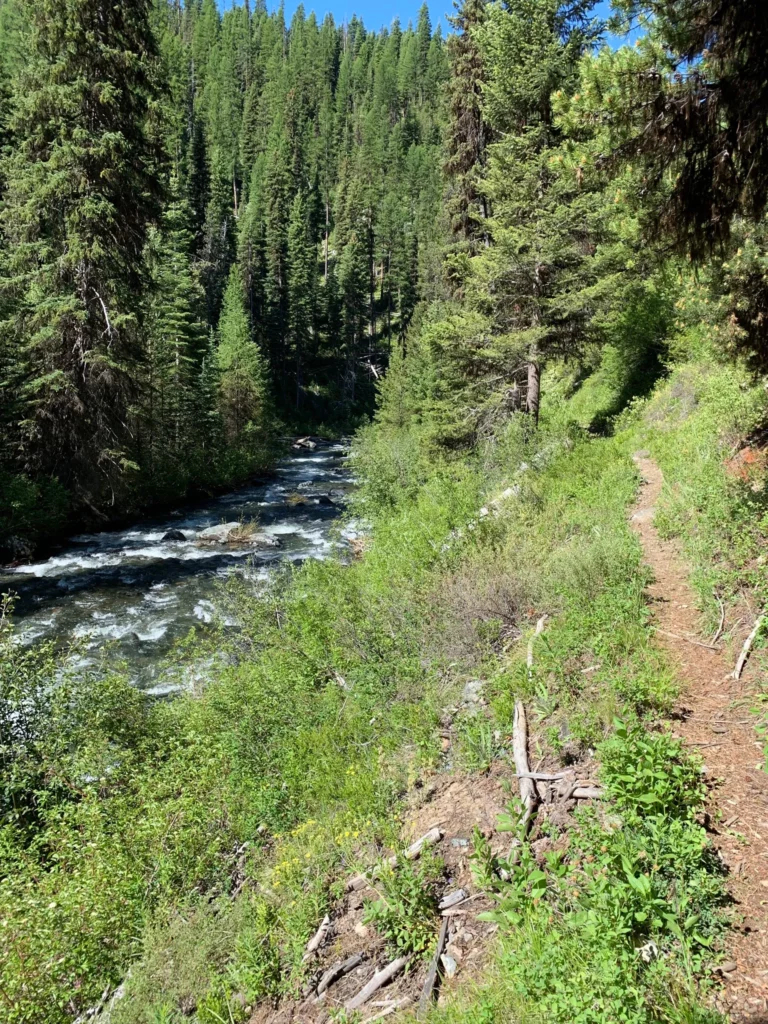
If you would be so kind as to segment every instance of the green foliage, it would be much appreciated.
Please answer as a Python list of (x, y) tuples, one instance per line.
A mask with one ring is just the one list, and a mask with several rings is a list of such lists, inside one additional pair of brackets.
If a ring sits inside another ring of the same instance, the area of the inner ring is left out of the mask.
[(700, 761), (683, 752), (682, 742), (664, 733), (652, 735), (643, 727), (628, 728), (623, 722), (617, 722), (614, 736), (600, 747), (602, 775), (606, 788), (619, 809), (645, 816), (660, 816), (680, 818), (692, 817), (701, 806), (706, 790), (702, 780)]
[[(0, 548), (4, 547), (4, 542), (13, 537), (34, 541), (59, 531), (66, 523), (70, 498), (67, 492), (54, 478), (33, 480), (23, 475), (14, 475), (0, 470), (0, 492), (3, 496), (0, 508)], [(12, 558), (15, 552), (9, 551)]]
[[(241, 479), (269, 463), (278, 411), (313, 430), (318, 420), (342, 422), (347, 430), (369, 411), (393, 341), (407, 330), (428, 264), (439, 248), (441, 102), (438, 89), (446, 77), (443, 39), (423, 16), (415, 29), (368, 32), (357, 18), (350, 29), (297, 12), (287, 27), (283, 12), (239, 6), (220, 14), (215, 4), (135, 3), (103, 20), (87, 0), (58, 4), (35, 0), (25, 22), (12, 3), (4, 7), (0, 64), (0, 105), (3, 145), (0, 255), (7, 279), (0, 307), (0, 471), (15, 487), (0, 496), (0, 516), (13, 520), (13, 536), (37, 537), (37, 518), (18, 494), (22, 478), (46, 492), (50, 479), (66, 491), (73, 511), (119, 513)], [(91, 97), (99, 96), (99, 118), (89, 113)]]
[[(512, 832), (517, 840), (509, 857), (497, 857), (477, 829), (471, 863), (476, 884), (493, 893), (498, 908), (483, 916), (499, 924), (504, 935), (499, 963), (503, 993), (511, 993), (521, 1019), (528, 1020), (534, 1007), (549, 1020), (599, 1022), (618, 1020), (635, 1022), (701, 1019), (690, 977), (706, 963), (723, 928), (724, 889), (716, 859), (704, 831), (692, 818), (702, 805), (703, 791), (696, 778), (699, 766), (675, 749), (670, 780), (664, 778), (661, 757), (655, 772), (649, 773), (641, 735), (621, 728), (603, 749), (611, 751), (602, 768), (611, 794), (618, 792), (623, 819), (584, 811), (569, 837), (569, 847), (536, 856), (525, 836), (520, 806), (513, 805), (499, 821), (499, 830)], [(630, 767), (639, 756), (641, 769), (634, 775)]]
[[(100, 4), (77, 0), (61, 4), (37, 0), (28, 7), (29, 31), (24, 34), (25, 54), (14, 79), (9, 127), (14, 140), (3, 158), (4, 196), (2, 214), (4, 276), (8, 284), (3, 330), (15, 339), (24, 399), (21, 418), (14, 426), (29, 468), (43, 476), (54, 475), (73, 491), (90, 491), (100, 501), (104, 487), (117, 482), (129, 456), (125, 428), (136, 358), (143, 279), (143, 251), (149, 223), (157, 213), (160, 189), (155, 166), (157, 151), (146, 129), (149, 110), (156, 97), (156, 49), (150, 26), (148, 3), (140, 2), (103, 11)], [(93, 116), (93, 97), (98, 97), (99, 117)]]
[(363, 922), (372, 924), (386, 940), (393, 956), (422, 954), (428, 951), (434, 940), (438, 898), (437, 887), (443, 873), (443, 862), (430, 851), (426, 851), (416, 862), (400, 858), (394, 867), (387, 862), (380, 863), (372, 884), (378, 894), (378, 899), (367, 904), (364, 911)]

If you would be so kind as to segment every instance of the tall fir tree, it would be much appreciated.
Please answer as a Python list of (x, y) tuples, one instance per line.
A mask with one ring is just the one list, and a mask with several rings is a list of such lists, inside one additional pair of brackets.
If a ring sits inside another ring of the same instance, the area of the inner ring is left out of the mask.
[(238, 266), (234, 264), (230, 271), (218, 327), (218, 344), (216, 354), (220, 409), (226, 435), (230, 444), (246, 453), (261, 443), (268, 428), (268, 394), (265, 364), (259, 348), (252, 336), (245, 307), (242, 277)]
[(133, 0), (106, 7), (96, 0), (31, 0), (28, 9), (32, 32), (28, 58), (16, 77), (10, 125), (16, 139), (15, 149), (3, 160), (7, 188), (2, 220), (8, 255), (6, 273), (14, 297), (7, 325), (24, 355), (26, 413), (21, 435), (27, 469), (52, 474), (88, 500), (100, 500), (115, 486), (123, 465), (133, 457), (128, 411), (134, 393), (135, 365), (141, 349), (141, 307), (146, 281), (143, 253), (148, 226), (158, 214), (161, 189), (156, 177), (157, 157), (147, 135), (148, 110), (156, 95), (156, 48), (150, 29), (149, 0)]

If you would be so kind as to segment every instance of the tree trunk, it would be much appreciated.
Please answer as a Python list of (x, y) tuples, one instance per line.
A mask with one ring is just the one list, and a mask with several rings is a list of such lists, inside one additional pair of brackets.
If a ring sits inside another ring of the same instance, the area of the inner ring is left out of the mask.
[(326, 197), (325, 208), (325, 224), (324, 247), (324, 282), (326, 285), (328, 280), (329, 246), (329, 203)]
[(535, 424), (538, 424), (540, 401), (540, 368), (538, 358), (538, 351), (536, 346), (532, 346), (529, 356), (528, 369), (526, 403), (526, 411), (532, 418)]

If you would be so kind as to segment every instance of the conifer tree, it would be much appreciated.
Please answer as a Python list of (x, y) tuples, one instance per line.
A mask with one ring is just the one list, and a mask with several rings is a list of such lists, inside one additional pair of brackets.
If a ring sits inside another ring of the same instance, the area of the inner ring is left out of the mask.
[(503, 12), (493, 8), (483, 29), (477, 32), (492, 72), (486, 85), (486, 117), (502, 139), (492, 147), (485, 190), (496, 206), (492, 229), (495, 244), (475, 265), (481, 296), (491, 287), (495, 292), (494, 313), (501, 332), (513, 331), (526, 356), (525, 409), (537, 421), (539, 412), (541, 362), (549, 353), (572, 354), (584, 337), (582, 326), (590, 317), (585, 307), (578, 316), (572, 302), (567, 315), (563, 315), (558, 294), (567, 287), (572, 291), (581, 273), (589, 274), (588, 220), (584, 216), (582, 189), (576, 173), (560, 174), (552, 150), (560, 143), (553, 117), (551, 98), (556, 89), (572, 84), (580, 58), (594, 30), (587, 20), (591, 3), (565, 4), (560, 0), (510, 0)]
[(216, 355), (221, 416), (228, 442), (245, 451), (261, 443), (268, 428), (268, 412), (266, 370), (260, 350), (252, 338), (243, 298), (243, 283), (239, 267), (235, 263), (230, 270), (218, 327), (218, 345)]
[(180, 185), (176, 179), (171, 180), (172, 201), (164, 214), (161, 229), (150, 245), (154, 284), (147, 322), (146, 382), (143, 391), (143, 403), (146, 409), (144, 431), (146, 446), (142, 461), (150, 473), (160, 470), (164, 462), (169, 461), (181, 466), (188, 460), (195, 427), (201, 367), (205, 351), (204, 292), (191, 266), (192, 238), (189, 207), (180, 196)]
[(97, 497), (114, 484), (132, 449), (127, 422), (136, 360), (140, 353), (140, 309), (145, 283), (143, 256), (147, 226), (157, 214), (160, 189), (155, 177), (156, 155), (147, 137), (147, 111), (155, 93), (155, 45), (151, 34), (148, 0), (132, 0), (107, 6), (95, 0), (31, 0), (28, 7), (32, 35), (28, 58), (15, 80), (11, 125), (17, 145), (3, 162), (7, 188), (2, 224), (9, 253), (7, 269), (14, 298), (9, 327), (28, 364), (23, 444), (29, 469), (53, 474), (84, 496)]
[(317, 274), (317, 261), (316, 246), (312, 237), (309, 216), (310, 212), (307, 198), (303, 192), (298, 192), (293, 201), (288, 229), (287, 258), (288, 288), (288, 321), (289, 341), (296, 384), (296, 408), (300, 407), (303, 384), (303, 366), (315, 333), (315, 294)]
[(476, 34), (486, 19), (486, 0), (462, 0), (450, 21), (456, 32), (449, 40), (448, 51), (451, 73), (448, 89), (449, 97), (449, 117), (446, 140), (447, 156), (445, 167), (447, 182), (447, 207), (453, 233), (462, 252), (476, 252), (478, 240), (487, 240), (487, 227), (484, 223), (490, 213), (487, 198), (479, 187), (487, 157), (487, 147), (493, 135), (483, 113), (483, 87), (487, 77), (482, 55)]

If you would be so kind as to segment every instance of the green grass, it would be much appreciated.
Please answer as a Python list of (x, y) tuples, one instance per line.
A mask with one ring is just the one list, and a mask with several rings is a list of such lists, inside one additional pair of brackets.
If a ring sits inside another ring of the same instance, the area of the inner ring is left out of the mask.
[[(482, 679), (490, 708), (456, 721), (457, 771), (485, 772), (508, 740), (515, 698), (525, 698), (541, 749), (568, 758), (596, 750), (609, 798), (604, 808), (582, 813), (570, 831), (568, 853), (540, 865), (524, 842), (504, 884), (486, 879), (496, 895), (499, 938), (486, 978), (435, 1013), (435, 1021), (706, 1022), (719, 1019), (702, 1008), (724, 930), (722, 879), (697, 818), (702, 801), (698, 770), (660, 727), (677, 691), (674, 675), (651, 640), (640, 547), (626, 520), (639, 483), (630, 452), (648, 445), (669, 479), (661, 523), (683, 536), (705, 596), (715, 584), (723, 595), (749, 583), (760, 534), (749, 511), (760, 496), (729, 484), (722, 470), (723, 446), (762, 415), (761, 392), (713, 364), (675, 368), (653, 396), (620, 417), (613, 434), (588, 435), (590, 398), (569, 389), (535, 435), (515, 420), (475, 452), (448, 462), (424, 449), (417, 433), (385, 425), (363, 431), (355, 459), (364, 479), (355, 513), (371, 520), (374, 538), (361, 561), (309, 563), (279, 578), (267, 596), (256, 600), (241, 581), (221, 596), (245, 622), (242, 634), (179, 650), (177, 671), (193, 656), (213, 659), (202, 696), (149, 706), (115, 672), (75, 675), (61, 691), (49, 685), (61, 671), (50, 648), (20, 659), (6, 623), (1, 634), (0, 708), (9, 722), (26, 697), (25, 680), (34, 679), (40, 705), (27, 745), (1, 748), (7, 778), (0, 835), (0, 1015), (11, 1024), (55, 1024), (91, 1005), (131, 970), (112, 1024), (244, 1021), (255, 1002), (300, 990), (303, 946), (351, 872), (374, 864), (398, 842), (402, 798), (410, 782), (438, 764), (440, 711), (455, 704), (467, 679)], [(421, 887), (407, 871), (393, 876), (383, 898), (401, 911), (371, 910), (394, 947), (428, 951), (432, 907), (416, 899)], [(540, 614), (550, 616), (544, 633), (535, 639), (533, 672), (525, 664), (528, 639)], [(601, 408), (610, 406), (607, 370), (594, 390)], [(480, 873), (493, 870), (479, 838), (474, 860)], [(411, 915), (402, 933), (392, 925)]]

